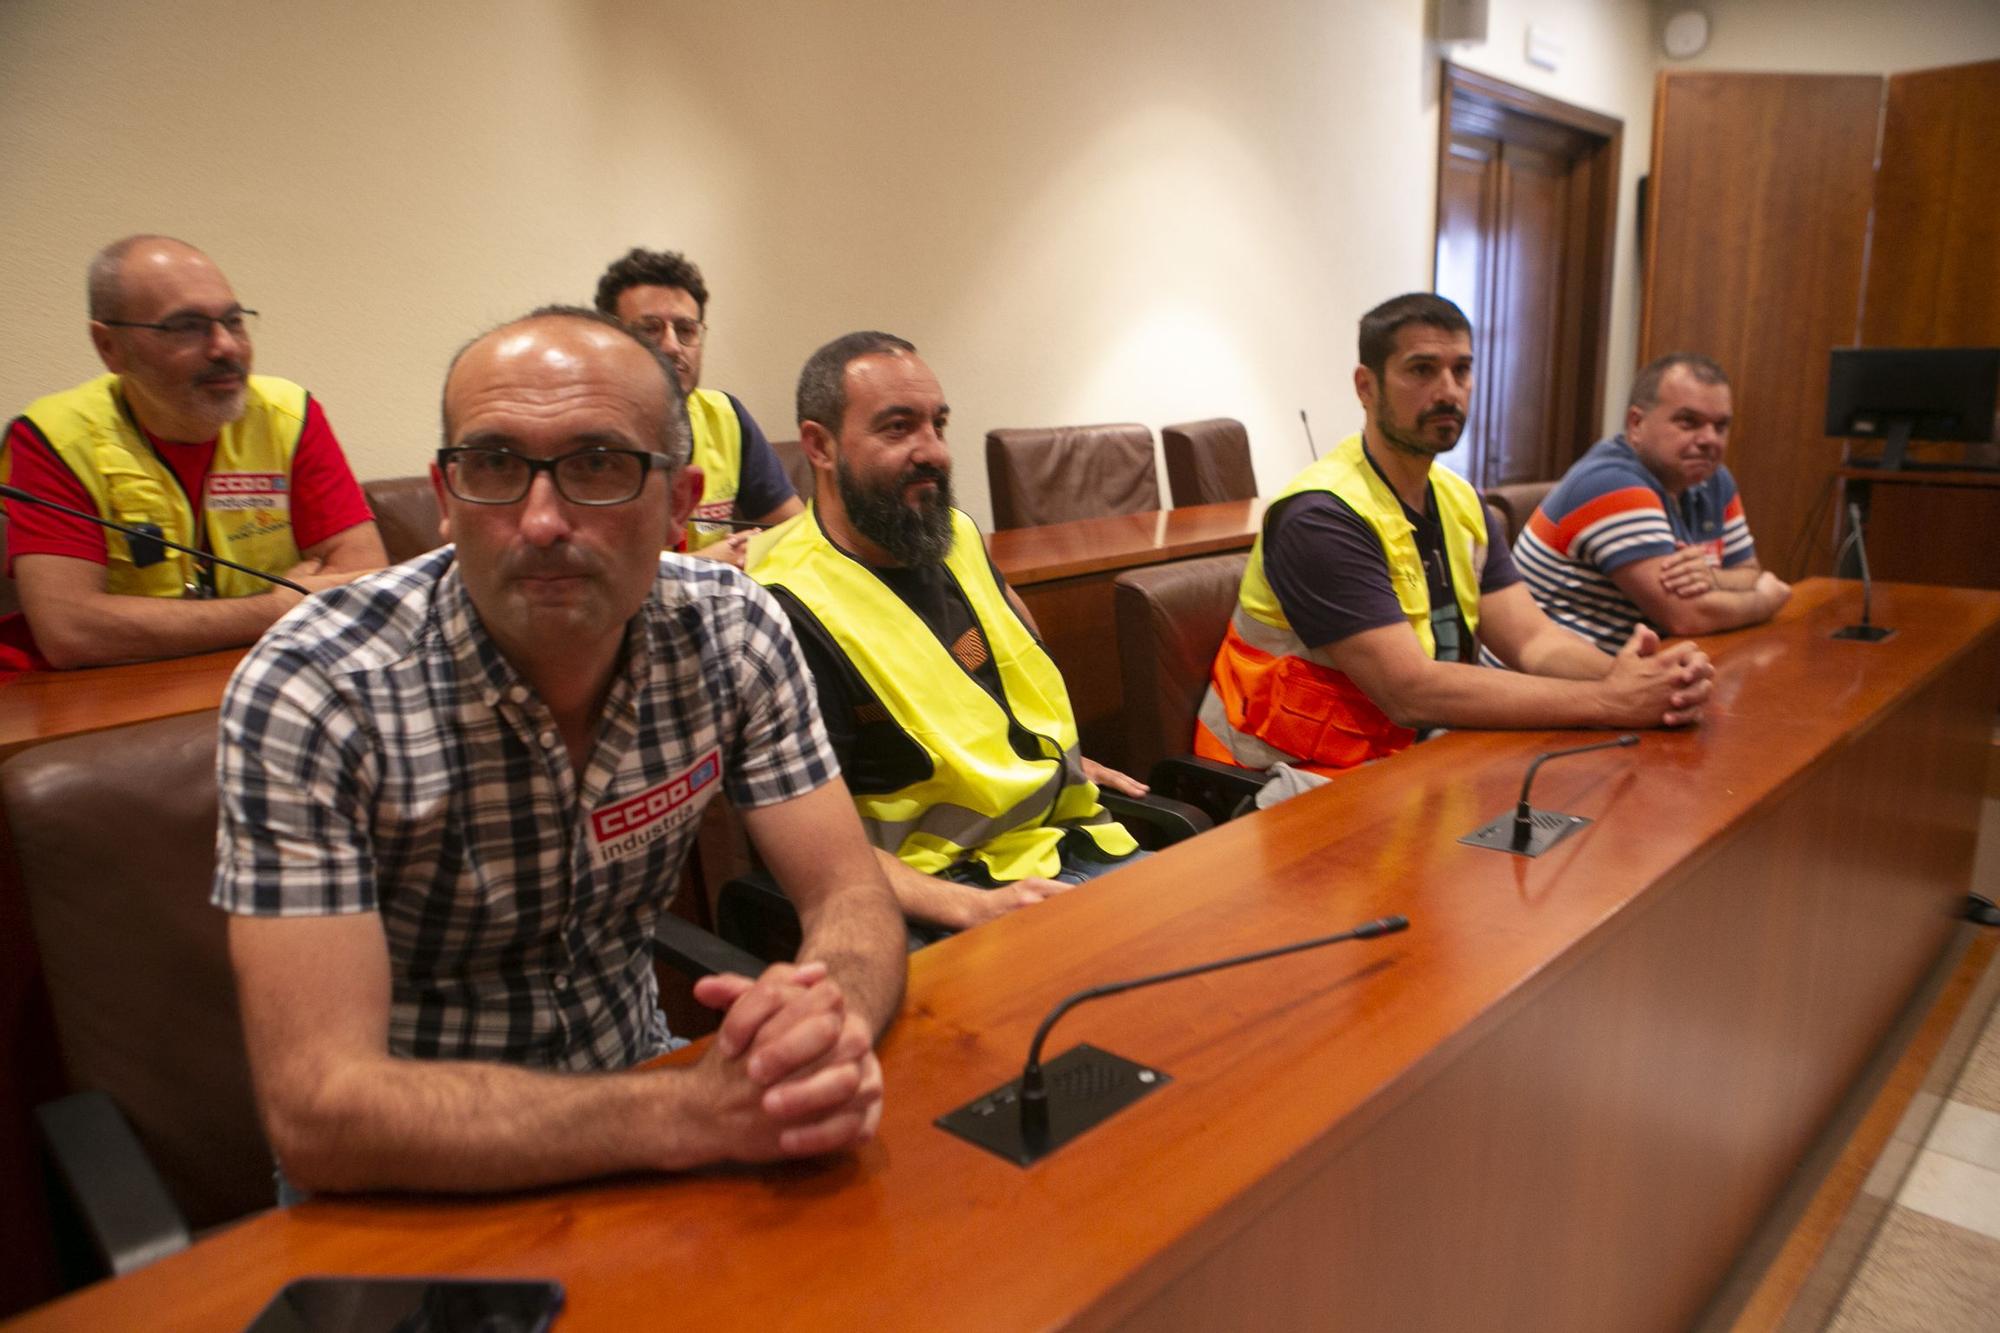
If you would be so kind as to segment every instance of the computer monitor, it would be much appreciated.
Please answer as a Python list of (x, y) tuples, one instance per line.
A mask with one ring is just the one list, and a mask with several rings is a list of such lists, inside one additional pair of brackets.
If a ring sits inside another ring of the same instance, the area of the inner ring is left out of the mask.
[(1825, 432), (1828, 436), (1880, 438), (1886, 442), (1880, 459), (1856, 459), (1856, 463), (1888, 469), (1903, 468), (1910, 439), (1941, 442), (1988, 443), (1996, 439), (1996, 398), (2000, 396), (2000, 348), (1839, 348), (1831, 351)]

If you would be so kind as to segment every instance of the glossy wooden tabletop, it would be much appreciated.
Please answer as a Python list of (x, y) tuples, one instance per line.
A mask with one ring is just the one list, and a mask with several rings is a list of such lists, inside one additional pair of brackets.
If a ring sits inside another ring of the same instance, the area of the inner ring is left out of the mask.
[[(1641, 914), (1641, 904), (1915, 689), (1990, 642), (2000, 624), (2000, 595), (1936, 588), (1877, 588), (1876, 619), (1901, 631), (1884, 645), (1834, 644), (1825, 634), (1859, 613), (1856, 585), (1806, 582), (1774, 624), (1708, 641), (1719, 668), (1716, 708), (1702, 726), (1550, 765), (1537, 782), (1536, 802), (1595, 822), (1533, 862), (1465, 847), (1456, 838), (1511, 806), (1534, 753), (1592, 738), (1582, 733), (1455, 733), (1166, 851), (1137, 866), (914, 955), (907, 1008), (882, 1047), (889, 1097), (879, 1140), (849, 1158), (791, 1168), (615, 1182), (490, 1201), (328, 1200), (251, 1219), (181, 1255), (30, 1314), (22, 1327), (240, 1326), (289, 1276), (319, 1272), (501, 1274), (554, 1277), (569, 1289), (563, 1328), (818, 1326), (1029, 1328), (1115, 1322), (1245, 1225), (1283, 1182), (1323, 1166)], [(1087, 1006), (1062, 1021), (1050, 1052), (1084, 1041), (1163, 1068), (1175, 1082), (1025, 1171), (937, 1131), (931, 1120), (1015, 1074), (1035, 1024), (1058, 998), (1087, 985), (1309, 937), (1392, 912), (1411, 918), (1407, 934), (1274, 961)]]
[(230, 674), (248, 649), (239, 648), (189, 657), (109, 667), (27, 673), (0, 680), (0, 757), (43, 741), (218, 707)]
[(1054, 580), (1248, 548), (1256, 537), (1266, 503), (1262, 498), (1185, 507), (996, 532), (988, 537), (989, 552), (1003, 576), (1016, 587)]

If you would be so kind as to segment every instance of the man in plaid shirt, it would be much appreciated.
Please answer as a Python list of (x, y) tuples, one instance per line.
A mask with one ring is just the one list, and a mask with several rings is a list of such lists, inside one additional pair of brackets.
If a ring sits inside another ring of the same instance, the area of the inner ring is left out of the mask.
[[(432, 472), (451, 546), (311, 601), (275, 627), (239, 667), (223, 706), (216, 903), (227, 910), (248, 1046), (265, 1127), (288, 1180), (307, 1190), (520, 1188), (602, 1174), (814, 1155), (865, 1142), (879, 1121), (881, 1077), (872, 1046), (899, 1003), (904, 967), (902, 923), (832, 758), (794, 638), (768, 595), (731, 568), (659, 553), (701, 494), (684, 405), (670, 366), (615, 322), (580, 308), (545, 308), (462, 349), (446, 378), (443, 447)], [(749, 977), (705, 977), (695, 995), (726, 1014), (716, 1040), (694, 1065), (633, 1069), (670, 1045), (651, 976), (651, 938), (705, 806), (725, 791), (806, 924), (799, 960)]]

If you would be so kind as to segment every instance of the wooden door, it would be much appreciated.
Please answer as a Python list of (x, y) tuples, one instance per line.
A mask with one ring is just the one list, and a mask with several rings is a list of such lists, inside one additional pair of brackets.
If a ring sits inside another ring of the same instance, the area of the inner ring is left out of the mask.
[(1464, 439), (1443, 461), (1482, 487), (1557, 477), (1594, 439), (1602, 412), (1618, 153), (1623, 123), (1447, 65), (1441, 125), (1435, 287), (1463, 308), (1474, 325), (1475, 395)]

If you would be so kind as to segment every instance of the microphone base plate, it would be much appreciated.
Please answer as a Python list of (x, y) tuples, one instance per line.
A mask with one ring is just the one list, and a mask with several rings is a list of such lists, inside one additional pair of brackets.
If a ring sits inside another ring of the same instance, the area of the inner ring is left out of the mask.
[(1830, 637), (1836, 640), (1850, 640), (1874, 643), (1883, 641), (1897, 633), (1895, 629), (1881, 626), (1856, 624), (1845, 627), (1832, 633)]
[(1591, 819), (1545, 810), (1534, 810), (1531, 815), (1531, 834), (1526, 847), (1516, 845), (1514, 838), (1515, 813), (1510, 810), (1458, 840), (1461, 844), (1533, 858), (1551, 849), (1573, 833), (1591, 823)]
[(1048, 1095), (1048, 1133), (1031, 1145), (1023, 1134), (1019, 1096), (1020, 1078), (1012, 1079), (934, 1121), (937, 1126), (1016, 1165), (1027, 1167), (1172, 1080), (1168, 1074), (1082, 1043), (1043, 1063), (1043, 1076)]

